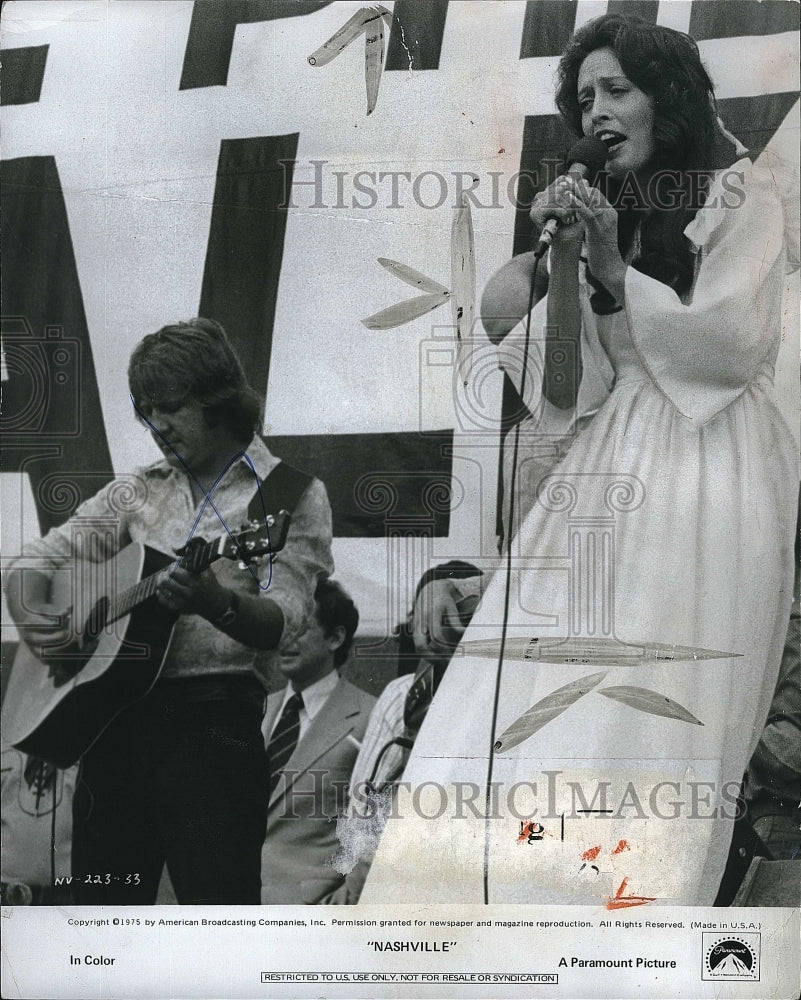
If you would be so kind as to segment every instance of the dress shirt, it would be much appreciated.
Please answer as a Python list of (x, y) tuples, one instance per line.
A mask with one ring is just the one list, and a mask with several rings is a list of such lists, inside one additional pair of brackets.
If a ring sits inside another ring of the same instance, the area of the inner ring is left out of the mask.
[[(298, 741), (302, 739), (311, 722), (321, 709), (339, 682), (340, 678), (338, 671), (332, 670), (329, 674), (300, 692), (303, 704), (299, 712), (300, 731)], [(296, 693), (289, 683), (286, 688), (283, 701), (270, 730), (271, 735), (280, 718), (289, 699)]]
[[(197, 506), (192, 498), (189, 475), (161, 460), (128, 476), (119, 477), (79, 507), (69, 522), (50, 531), (44, 538), (26, 544), (15, 568), (32, 567), (47, 574), (69, 565), (81, 544), (76, 533), (90, 531), (89, 543), (84, 546), (84, 558), (101, 564), (130, 542), (141, 542), (168, 554), (187, 543), (191, 531), (209, 541), (227, 532), (210, 503), (204, 499)], [(314, 591), (319, 576), (333, 573), (331, 512), (324, 484), (314, 478), (294, 509), (286, 545), (270, 567), (269, 556), (262, 557), (254, 567), (258, 580), (232, 560), (220, 559), (210, 567), (222, 585), (243, 595), (267, 596), (280, 607), (284, 617), (284, 638), (302, 627), (314, 610)], [(198, 615), (183, 615), (176, 624), (161, 674), (164, 678), (225, 673), (251, 674), (256, 651), (239, 643)], [(246, 511), (257, 490), (257, 478), (243, 457), (230, 468), (212, 495), (213, 503), (234, 533), (246, 522)], [(261, 482), (279, 462), (259, 436), (255, 436), (245, 451)], [(273, 512), (268, 487), (264, 492), (265, 508)]]
[[(404, 712), (406, 697), (415, 679), (415, 674), (409, 673), (394, 679), (387, 684), (372, 710), (361, 748), (352, 771), (350, 788), (352, 812), (359, 812), (364, 799), (364, 783), (370, 780), (381, 751), (390, 741), (404, 734)], [(381, 759), (381, 764), (373, 782), (378, 785), (397, 768), (401, 761), (403, 751), (400, 746), (394, 745), (388, 749)], [(356, 792), (361, 786), (361, 793)]]

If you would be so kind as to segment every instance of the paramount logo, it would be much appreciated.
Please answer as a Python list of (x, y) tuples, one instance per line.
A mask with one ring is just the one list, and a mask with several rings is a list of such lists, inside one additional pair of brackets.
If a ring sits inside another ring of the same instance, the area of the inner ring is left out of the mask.
[(737, 981), (758, 981), (760, 977), (760, 933), (743, 933), (733, 934), (704, 932), (703, 937), (703, 967), (702, 980)]

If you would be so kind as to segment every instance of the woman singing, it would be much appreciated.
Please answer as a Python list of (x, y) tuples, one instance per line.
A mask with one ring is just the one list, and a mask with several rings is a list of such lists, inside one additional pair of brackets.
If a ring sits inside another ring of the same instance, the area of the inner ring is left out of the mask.
[[(510, 260), (488, 284), (483, 303), (485, 326), (497, 344), (522, 317), (512, 342), (528, 345), (527, 372), (544, 371), (541, 395), (519, 385), (533, 415), (534, 434), (521, 435), (516, 451), (519, 525), (504, 566), (492, 578), (423, 726), (405, 775), (411, 789), (388, 826), (361, 901), (515, 902), (704, 905), (713, 903), (725, 867), (740, 780), (764, 722), (776, 678), (792, 595), (792, 549), (798, 470), (793, 439), (774, 401), (773, 374), (779, 346), (786, 257), (782, 208), (769, 173), (757, 170), (717, 119), (712, 85), (691, 37), (632, 17), (606, 15), (579, 29), (559, 65), (556, 105), (575, 134), (599, 138), (608, 149), (601, 179), (561, 177), (536, 198), (530, 214), (537, 229), (553, 216), (561, 221), (550, 252), (548, 292), (528, 317), (534, 254)], [(527, 658), (512, 655), (513, 640), (568, 640), (550, 656), (533, 645)], [(430, 623), (431, 642), (449, 639), (442, 625), (449, 598), (439, 594)], [(500, 739), (516, 722), (531, 735)], [(521, 382), (523, 356), (506, 371)], [(505, 636), (506, 657), (491, 653)]]

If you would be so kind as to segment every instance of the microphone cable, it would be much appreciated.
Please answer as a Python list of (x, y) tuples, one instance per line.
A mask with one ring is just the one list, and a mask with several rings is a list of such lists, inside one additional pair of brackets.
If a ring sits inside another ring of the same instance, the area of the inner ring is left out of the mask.
[[(514, 531), (514, 522), (518, 461), (521, 416), (515, 423), (511, 473), (509, 485), (509, 508), (506, 538), (506, 556), (503, 617), (492, 708), (489, 753), (486, 784), (483, 883), (483, 905), (489, 905), (490, 816), (498, 708), (508, 623), (512, 565), (512, 543), (516, 535)], [(534, 305), (535, 284), (539, 263), (547, 247), (544, 243), (539, 245), (543, 248), (534, 252), (534, 264), (530, 284), (524, 340), (524, 350), (519, 392), (520, 400), (524, 402), (524, 392), (528, 370), (531, 316)]]
[[(512, 544), (514, 528), (515, 499), (518, 467), (519, 439), (521, 418), (515, 424), (509, 492), (509, 512), (503, 618), (494, 690), (487, 775), (484, 851), (483, 892), (485, 905), (489, 904), (489, 891), (490, 811), (496, 740), (495, 735), (507, 631), (512, 569)], [(573, 146), (568, 155), (568, 174), (575, 165), (578, 169), (576, 176), (585, 177), (596, 174), (603, 168), (607, 155), (607, 146), (597, 137), (584, 137)], [(534, 265), (530, 284), (524, 340), (524, 353), (519, 394), (522, 404), (528, 368), (531, 314), (534, 305), (535, 283), (538, 267), (541, 259), (550, 244), (558, 224), (554, 223), (553, 227), (545, 226), (534, 253)], [(543, 381), (546, 362), (543, 358)]]

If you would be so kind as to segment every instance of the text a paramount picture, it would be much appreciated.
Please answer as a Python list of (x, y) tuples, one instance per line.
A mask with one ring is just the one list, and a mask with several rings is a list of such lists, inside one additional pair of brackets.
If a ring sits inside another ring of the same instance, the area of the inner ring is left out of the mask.
[(228, 0), (7, 0), (0, 16), (2, 171), (2, 719), (2, 995), (11, 997), (788, 998), (801, 993), (801, 763), (799, 251), (799, 5), (791, 0), (648, 0), (644, 2)]

